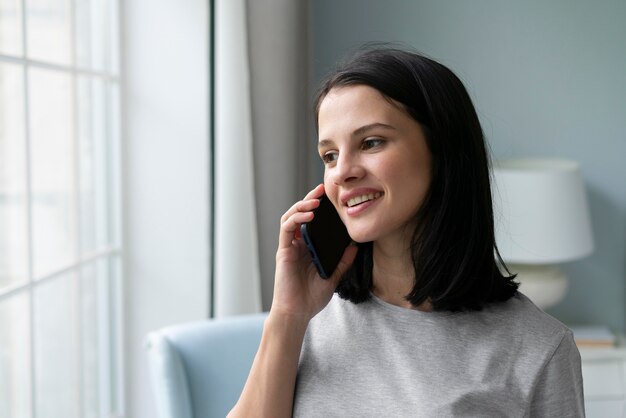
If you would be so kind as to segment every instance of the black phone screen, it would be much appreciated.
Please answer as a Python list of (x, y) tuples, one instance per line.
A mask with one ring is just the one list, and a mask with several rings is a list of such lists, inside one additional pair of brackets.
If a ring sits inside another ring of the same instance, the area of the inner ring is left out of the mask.
[(314, 211), (314, 217), (312, 221), (308, 223), (302, 224), (301, 229), (302, 235), (311, 254), (314, 263), (321, 277), (326, 278), (330, 277), (336, 268), (343, 254), (345, 249), (350, 244), (351, 239), (345, 226), (341, 220), (333, 205), (327, 197), (323, 196), (320, 200), (320, 205)]

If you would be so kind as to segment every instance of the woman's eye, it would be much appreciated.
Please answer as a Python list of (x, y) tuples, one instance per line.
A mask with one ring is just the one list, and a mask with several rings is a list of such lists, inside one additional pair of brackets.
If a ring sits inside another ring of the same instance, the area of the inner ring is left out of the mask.
[(362, 148), (368, 150), (366, 149), (371, 149), (381, 145), (384, 141), (382, 139), (378, 138), (368, 138), (370, 139), (365, 139), (362, 144)]
[(327, 152), (321, 156), (322, 161), (326, 164), (330, 163), (336, 160), (337, 158), (337, 153), (335, 152)]

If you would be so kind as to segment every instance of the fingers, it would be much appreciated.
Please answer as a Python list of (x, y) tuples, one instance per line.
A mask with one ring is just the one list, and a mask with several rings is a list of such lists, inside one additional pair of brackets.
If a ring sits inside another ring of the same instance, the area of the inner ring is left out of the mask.
[(324, 191), (323, 184), (320, 184), (308, 193), (302, 200), (297, 202), (285, 212), (281, 218), (281, 223), (283, 223), (292, 215), (297, 212), (311, 210), (318, 206), (311, 207), (306, 202), (312, 202), (311, 204), (319, 205), (319, 198), (323, 195)]
[(324, 186), (323, 184), (319, 184), (312, 190), (307, 194), (303, 200), (306, 200), (314, 198), (319, 199), (324, 193)]
[(285, 248), (290, 246), (293, 239), (294, 239), (296, 231), (299, 230), (301, 224), (303, 223), (310, 222), (313, 218), (313, 213), (309, 211), (310, 212), (297, 212), (289, 217), (288, 219), (281, 224), (281, 228), (279, 238), (279, 248)]
[(281, 218), (281, 225), (279, 237), (279, 248), (286, 248), (290, 246), (294, 238), (300, 238), (299, 230), (302, 223), (310, 222), (313, 218), (313, 210), (319, 206), (319, 199), (323, 194), (324, 190), (322, 184), (320, 184), (306, 195), (304, 199), (295, 203)]
[(291, 217), (295, 214), (300, 213), (309, 212), (318, 207), (319, 205), (319, 199), (310, 199), (308, 200), (303, 200), (295, 203), (281, 218), (281, 224), (283, 224)]

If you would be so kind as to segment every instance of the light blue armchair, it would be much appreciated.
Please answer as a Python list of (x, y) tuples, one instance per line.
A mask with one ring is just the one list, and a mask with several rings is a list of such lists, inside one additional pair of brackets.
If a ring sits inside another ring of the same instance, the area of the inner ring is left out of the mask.
[(164, 328), (150, 333), (147, 338), (147, 350), (159, 418), (201, 418), (224, 417), (236, 402), (243, 387), (259, 344), (266, 313), (259, 314), (236, 316), (228, 318), (202, 321)]

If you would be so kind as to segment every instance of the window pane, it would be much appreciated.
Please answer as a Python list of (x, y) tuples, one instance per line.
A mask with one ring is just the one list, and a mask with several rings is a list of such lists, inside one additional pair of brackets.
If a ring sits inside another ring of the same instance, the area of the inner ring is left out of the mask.
[(115, 75), (119, 74), (118, 49), (118, 28), (117, 21), (118, 5), (117, 1), (95, 0), (77, 0), (75, 4), (76, 50), (76, 63), (78, 67), (102, 71)]
[(27, 6), (26, 14), (27, 18), (27, 45), (28, 57), (32, 59), (67, 65), (71, 64), (71, 0), (30, 0), (26, 2)]
[(81, 271), (81, 307), (80, 320), (81, 334), (82, 368), (83, 406), (83, 418), (97, 418), (99, 406), (99, 386), (101, 374), (100, 365), (102, 354), (99, 345), (100, 336), (99, 331), (107, 319), (99, 316), (99, 308), (102, 304), (98, 287), (98, 282), (102, 261), (98, 261), (84, 265)]
[(109, 0), (107, 3), (107, 14), (108, 20), (106, 28), (107, 39), (106, 46), (106, 67), (109, 73), (116, 75), (120, 74), (119, 73), (119, 36), (120, 32), (117, 18), (119, 15), (119, 4), (118, 0)]
[(37, 285), (34, 294), (34, 302), (35, 316), (34, 320), (35, 378), (35, 394), (37, 418), (78, 418), (79, 400), (78, 371), (77, 371), (79, 352), (76, 342), (76, 334), (78, 317), (76, 312), (75, 273), (70, 273)]
[(0, 302), (0, 417), (25, 418), (30, 417), (30, 373), (31, 369), (30, 363), (29, 311), (27, 294), (23, 293)]
[(80, 195), (81, 249), (83, 253), (88, 253), (105, 247), (109, 244), (107, 219), (108, 163), (109, 152), (106, 138), (107, 132), (105, 120), (104, 82), (100, 79), (95, 79), (88, 77), (79, 77), (78, 82), (78, 139), (79, 143)]
[(0, 63), (0, 290), (4, 287), (14, 285), (27, 280), (27, 219), (26, 196), (26, 179), (24, 121), (23, 73), (21, 67), (10, 64)]
[(33, 237), (33, 268), (36, 277), (66, 266), (76, 261), (77, 250), (76, 239), (76, 200), (74, 191), (76, 178), (74, 163), (73, 101), (72, 86), (70, 75), (47, 70), (31, 69), (29, 73), (29, 96), (31, 151), (31, 174)]
[(103, 283), (105, 290), (109, 296), (107, 300), (107, 307), (102, 310), (108, 312), (107, 316), (109, 320), (107, 327), (109, 337), (105, 344), (107, 344), (106, 350), (109, 355), (109, 360), (107, 370), (109, 376), (108, 387), (102, 392), (109, 395), (104, 397), (109, 400), (106, 406), (111, 411), (121, 416), (124, 409), (123, 404), (123, 388), (122, 381), (123, 377), (122, 366), (122, 358), (123, 344), (121, 332), (122, 316), (122, 264), (120, 256), (113, 256), (108, 259), (107, 269), (103, 269), (103, 274), (107, 274)]
[(21, 0), (0, 0), (0, 53), (10, 55), (22, 55), (22, 21)]
[(106, 92), (107, 96), (106, 100), (108, 112), (107, 117), (107, 129), (109, 140), (109, 149), (110, 153), (109, 164), (109, 197), (108, 201), (109, 229), (109, 242), (117, 246), (121, 245), (122, 234), (121, 231), (121, 180), (120, 176), (121, 172), (121, 126), (120, 117), (121, 113), (120, 108), (120, 86), (115, 83), (108, 83)]
[(87, 68), (95, 70), (104, 70), (105, 48), (105, 27), (108, 21), (106, 13), (106, 3), (102, 0), (78, 0), (75, 2), (76, 46), (76, 66), (83, 68)]

